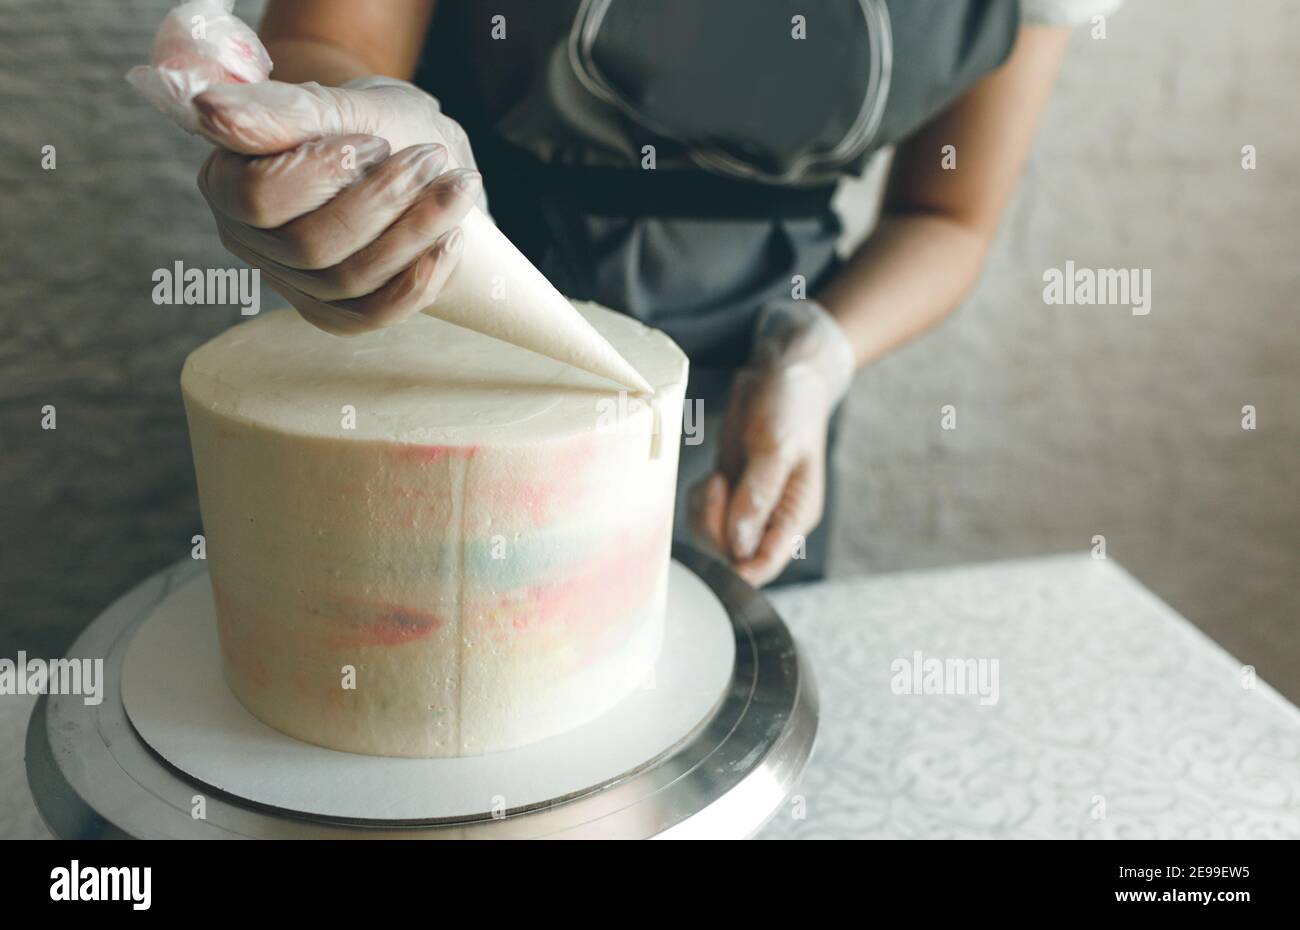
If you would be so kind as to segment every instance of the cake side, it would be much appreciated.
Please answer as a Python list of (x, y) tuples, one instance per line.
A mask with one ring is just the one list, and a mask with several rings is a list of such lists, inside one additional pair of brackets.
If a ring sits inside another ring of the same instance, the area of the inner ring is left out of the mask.
[[(553, 379), (529, 391), (537, 410), (526, 429), (502, 430), (482, 383), (466, 385), (486, 423), (481, 431), (458, 425), (456, 444), (410, 442), (320, 428), (324, 415), (249, 417), (250, 403), (216, 395), (213, 378), (183, 378), (227, 682), (242, 702), (264, 722), (294, 736), (336, 749), (394, 756), (458, 756), (509, 748), (569, 729), (599, 715), (643, 682), (657, 658), (661, 637), (685, 369), (682, 356), (674, 383), (660, 383), (653, 409), (617, 392)], [(386, 414), (386, 354), (379, 350), (353, 362), (354, 378), (375, 386), (356, 406), (357, 417)], [(453, 365), (444, 357), (430, 376), (428, 391), (441, 397), (459, 390)], [(402, 374), (400, 408), (418, 404), (408, 373)], [(542, 382), (556, 374), (532, 368), (513, 375)], [(501, 403), (520, 406), (514, 388), (501, 386)], [(667, 345), (660, 367), (671, 371), (676, 346)], [(220, 357), (208, 352), (207, 364), (220, 370)], [(446, 427), (431, 422), (431, 433), (446, 436)], [(610, 312), (584, 307), (597, 320)]]

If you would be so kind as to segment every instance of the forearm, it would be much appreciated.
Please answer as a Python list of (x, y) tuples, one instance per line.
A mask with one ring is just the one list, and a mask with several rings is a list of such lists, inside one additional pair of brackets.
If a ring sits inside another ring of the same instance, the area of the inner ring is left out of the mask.
[(274, 65), (271, 79), (289, 83), (302, 83), (313, 81), (329, 86), (339, 86), (353, 79), (374, 74), (375, 70), (354, 52), (325, 41), (307, 37), (280, 37), (263, 39)]
[(922, 211), (885, 214), (876, 230), (858, 249), (828, 285), (816, 297), (837, 320), (852, 345), (857, 367), (868, 365), (942, 321), (960, 303), (978, 279), (990, 236), (942, 213)]
[(284, 81), (293, 85), (313, 81), (331, 87), (337, 87), (352, 80), (375, 72), (361, 58), (348, 50), (318, 39), (284, 37), (263, 40), (272, 61), (277, 63), (270, 75), (273, 81)]
[(269, 0), (258, 32), (274, 63), (272, 79), (290, 83), (315, 82), (335, 86), (362, 76), (381, 75), (409, 81), (414, 75), (435, 6), (434, 0), (387, 0), (383, 3), (358, 3), (353, 0), (315, 0), (310, 4), (295, 0)]
[[(901, 146), (894, 158), (882, 223), (818, 297), (838, 321), (852, 344), (858, 366), (868, 364), (944, 319), (972, 289), (1032, 144), (1034, 133), (1068, 41), (1068, 29), (1045, 27), (1023, 28), (1007, 61)], [(956, 157), (957, 170), (948, 170), (945, 152)]]

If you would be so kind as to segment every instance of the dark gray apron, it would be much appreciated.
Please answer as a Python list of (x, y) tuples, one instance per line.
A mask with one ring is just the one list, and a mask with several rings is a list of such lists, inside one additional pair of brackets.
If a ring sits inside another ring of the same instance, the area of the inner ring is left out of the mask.
[[(748, 359), (754, 316), (765, 303), (790, 296), (794, 275), (803, 275), (810, 296), (836, 268), (835, 246), (842, 227), (829, 204), (840, 176), (860, 173), (876, 150), (907, 138), (1007, 57), (1018, 28), (1019, 0), (694, 0), (440, 0), (416, 79), (466, 128), (485, 179), (489, 203), (498, 225), (564, 294), (618, 309), (667, 332), (692, 359), (690, 397), (704, 399), (706, 415), (721, 413), (732, 372)], [(714, 444), (683, 447), (677, 535), (685, 539), (684, 490), (713, 465)], [(808, 539), (807, 558), (792, 563), (781, 582), (819, 578), (824, 572), (827, 523)], [(804, 38), (793, 38), (795, 16), (804, 16)], [(645, 146), (653, 146), (655, 170), (645, 170)]]

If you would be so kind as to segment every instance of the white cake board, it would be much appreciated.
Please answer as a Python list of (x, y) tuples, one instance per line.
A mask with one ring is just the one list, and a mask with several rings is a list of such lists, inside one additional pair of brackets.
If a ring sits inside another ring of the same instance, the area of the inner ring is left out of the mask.
[(457, 759), (397, 759), (340, 752), (302, 742), (272, 729), (251, 715), (228, 689), (222, 677), (214, 609), (207, 572), (201, 572), (168, 594), (139, 626), (123, 661), (121, 694), (128, 717), (142, 739), (168, 763), (200, 782), (256, 804), (318, 818), (371, 821), (430, 821), (525, 809), (587, 792), (625, 776), (672, 749), (710, 717), (731, 680), (735, 658), (734, 630), (723, 605), (698, 576), (674, 561), (670, 568), (665, 641), (650, 687), (635, 691), (603, 716), (575, 730), (515, 750)]

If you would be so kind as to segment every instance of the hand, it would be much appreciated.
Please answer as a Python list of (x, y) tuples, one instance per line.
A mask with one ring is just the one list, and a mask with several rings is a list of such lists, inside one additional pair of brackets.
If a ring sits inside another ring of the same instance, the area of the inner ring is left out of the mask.
[(479, 198), (482, 188), (464, 132), (441, 112), (436, 100), (414, 86), (387, 78), (366, 78), (338, 88), (270, 82), (220, 85), (193, 98), (200, 132), (218, 145), (199, 173), (199, 186), (216, 219), (222, 242), (229, 251), (260, 270), (270, 284), (313, 325), (344, 336), (394, 324), (430, 305), (456, 265), (461, 245), (458, 225)]
[(760, 315), (755, 332), (755, 348), (750, 364), (736, 375), (725, 413), (717, 469), (691, 492), (692, 531), (733, 563), (735, 570), (752, 585), (761, 586), (776, 578), (822, 517), (825, 492), (827, 430), (833, 410), (849, 386), (854, 367), (853, 351), (837, 322), (814, 300), (789, 301), (769, 305)]

